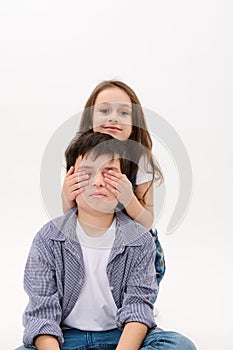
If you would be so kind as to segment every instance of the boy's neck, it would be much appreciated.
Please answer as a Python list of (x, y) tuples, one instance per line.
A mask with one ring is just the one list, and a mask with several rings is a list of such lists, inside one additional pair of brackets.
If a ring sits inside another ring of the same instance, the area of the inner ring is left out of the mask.
[(82, 210), (78, 210), (78, 214), (77, 216), (79, 223), (87, 235), (93, 237), (99, 237), (103, 235), (110, 227), (113, 221), (114, 217), (114, 213), (96, 213), (96, 215), (92, 215), (94, 214), (86, 212), (88, 211), (82, 212)]

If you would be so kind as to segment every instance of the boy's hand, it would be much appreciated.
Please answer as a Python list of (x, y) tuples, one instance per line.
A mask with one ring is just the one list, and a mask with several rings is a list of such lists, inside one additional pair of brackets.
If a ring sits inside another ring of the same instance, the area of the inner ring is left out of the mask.
[[(139, 350), (141, 347), (141, 345), (146, 336), (148, 329), (148, 328), (145, 324), (137, 322), (128, 322), (130, 323), (126, 323), (121, 336), (118, 344), (116, 350), (126, 350), (124, 349), (131, 350)], [(142, 347), (145, 348), (147, 347)]]
[(89, 184), (89, 176), (85, 171), (75, 172), (74, 173), (74, 168), (72, 165), (65, 177), (62, 190), (63, 204), (63, 208), (68, 207), (67, 209), (74, 207), (76, 203), (75, 202), (76, 196), (83, 192), (85, 187)]
[(57, 340), (54, 336), (46, 335), (39, 335), (35, 340), (36, 349), (39, 350), (58, 350), (60, 349), (59, 344)]
[(104, 174), (104, 179), (107, 185), (106, 188), (116, 197), (118, 201), (124, 205), (124, 207), (126, 207), (134, 196), (133, 188), (131, 183), (128, 179), (126, 175), (112, 170), (109, 170), (108, 172)]

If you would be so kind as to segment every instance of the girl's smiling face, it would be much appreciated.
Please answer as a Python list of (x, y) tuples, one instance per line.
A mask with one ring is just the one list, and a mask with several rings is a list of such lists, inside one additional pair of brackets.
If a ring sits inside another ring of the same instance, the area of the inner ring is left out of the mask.
[(132, 132), (132, 106), (131, 101), (129, 97), (126, 92), (121, 89), (117, 87), (111, 87), (113, 88), (108, 88), (100, 92), (97, 97), (95, 102), (93, 116), (93, 131), (108, 134), (119, 140), (125, 140), (129, 138)]

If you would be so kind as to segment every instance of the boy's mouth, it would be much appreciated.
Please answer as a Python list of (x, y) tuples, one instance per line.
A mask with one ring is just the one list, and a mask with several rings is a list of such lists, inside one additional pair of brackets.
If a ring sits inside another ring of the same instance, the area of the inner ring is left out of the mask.
[(106, 194), (105, 194), (101, 192), (96, 192), (92, 194), (91, 193), (91, 197), (98, 198), (106, 198), (107, 197)]

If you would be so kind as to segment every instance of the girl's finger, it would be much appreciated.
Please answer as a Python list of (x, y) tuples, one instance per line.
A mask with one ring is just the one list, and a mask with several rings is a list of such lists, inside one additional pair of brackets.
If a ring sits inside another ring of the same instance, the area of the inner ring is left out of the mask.
[(81, 182), (86, 180), (90, 178), (91, 177), (87, 174), (82, 174), (84, 175), (78, 175), (77, 180), (78, 178), (78, 182)]
[(117, 172), (113, 170), (107, 170), (109, 171), (105, 174), (108, 175), (118, 178), (116, 179), (121, 179), (119, 180), (123, 179), (124, 175), (124, 174)]
[(67, 181), (68, 181), (69, 185), (71, 186), (75, 184), (76, 183), (89, 179), (89, 175), (84, 173), (83, 175), (80, 175), (77, 173), (73, 174), (72, 174)]
[(89, 181), (84, 181), (77, 183), (72, 186), (71, 185), (71, 190), (72, 192), (82, 188), (88, 185), (89, 183)]
[(111, 186), (115, 189), (119, 188), (118, 187), (118, 182), (112, 180), (108, 178), (104, 178), (104, 180), (107, 184)]
[(72, 193), (72, 200), (76, 200), (74, 199), (83, 192), (84, 192), (85, 188), (83, 187), (77, 190)]
[(76, 172), (74, 172), (74, 168), (72, 165), (71, 167), (67, 173), (66, 176), (69, 180), (73, 180), (72, 179), (77, 177), (79, 175), (83, 175), (88, 174), (84, 171)]
[(74, 166), (71, 166), (68, 171), (66, 175), (66, 177), (67, 177), (74, 173)]
[(113, 194), (116, 198), (118, 197), (119, 193), (116, 189), (111, 186), (112, 185), (107, 184), (106, 186), (107, 190)]

